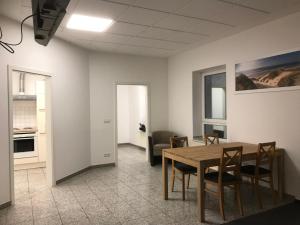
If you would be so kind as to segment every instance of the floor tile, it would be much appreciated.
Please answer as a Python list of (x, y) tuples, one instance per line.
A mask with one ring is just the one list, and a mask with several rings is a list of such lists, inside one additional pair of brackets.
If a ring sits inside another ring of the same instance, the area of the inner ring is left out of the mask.
[(86, 223), (87, 219), (87, 217), (85, 213), (81, 210), (77, 209), (78, 210), (71, 209), (67, 209), (69, 210), (59, 211), (59, 213), (63, 224), (67, 224), (81, 222)]
[[(182, 201), (180, 180), (175, 182), (175, 192), (169, 192), (169, 200), (165, 201), (162, 197), (162, 172), (161, 165), (151, 167), (145, 159), (145, 152), (133, 147), (124, 146), (119, 148), (119, 162), (117, 167), (105, 167), (92, 169), (70, 179), (52, 188), (47, 187), (45, 169), (35, 169), (15, 171), (15, 193), (16, 205), (0, 211), (0, 225), (101, 225), (187, 225), (201, 225), (197, 217), (196, 186), (196, 179), (191, 178), (191, 188), (186, 191), (186, 200)], [(218, 200), (207, 194), (205, 212), (208, 224), (219, 224), (223, 222), (219, 212)], [(254, 214), (260, 211), (256, 206), (255, 196), (249, 185), (242, 185), (243, 202), (246, 215)], [(234, 199), (232, 190), (225, 190), (225, 213), (228, 221), (240, 217)], [(274, 207), (272, 203), (272, 197), (267, 189), (261, 187), (264, 206), (264, 210)], [(286, 197), (280, 204), (288, 203), (291, 199)]]
[(40, 219), (35, 219), (34, 221), (34, 225), (62, 225), (62, 223), (60, 218), (57, 214), (57, 216), (53, 216), (47, 217)]

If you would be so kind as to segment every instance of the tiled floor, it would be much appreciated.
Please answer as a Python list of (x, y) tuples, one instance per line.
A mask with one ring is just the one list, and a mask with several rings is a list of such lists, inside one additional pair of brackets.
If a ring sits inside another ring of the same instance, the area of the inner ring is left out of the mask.
[[(0, 211), (0, 225), (72, 225), (168, 225), (172, 224), (181, 225), (189, 225), (200, 224), (196, 217), (196, 207), (195, 178), (191, 178), (191, 189), (187, 190), (187, 201), (181, 201), (180, 183), (176, 182), (176, 192), (170, 194), (170, 201), (162, 200), (161, 166), (150, 167), (145, 160), (145, 152), (131, 147), (121, 147), (119, 151), (119, 167), (106, 167), (94, 169), (77, 176), (53, 188), (47, 188), (44, 170), (38, 169), (19, 171), (15, 172), (16, 200), (15, 206)], [(219, 214), (218, 203), (214, 198), (207, 196), (206, 202), (207, 206), (206, 214), (209, 224), (218, 224), (222, 222)], [(248, 185), (243, 185), (243, 199), (246, 214), (251, 214), (257, 212), (254, 195)], [(226, 193), (226, 215), (229, 220), (239, 217), (238, 211), (235, 207), (233, 193), (229, 189)], [(270, 194), (266, 194), (264, 201), (265, 208), (272, 207)], [(287, 197), (284, 202), (291, 201)]]

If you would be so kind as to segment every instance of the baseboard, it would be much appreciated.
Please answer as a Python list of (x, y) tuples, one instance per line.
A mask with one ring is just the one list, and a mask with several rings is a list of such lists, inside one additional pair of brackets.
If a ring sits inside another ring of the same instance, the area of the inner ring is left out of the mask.
[(7, 202), (3, 204), (0, 205), (0, 210), (1, 210), (10, 206), (11, 206), (11, 201), (10, 201), (8, 202)]
[(118, 143), (118, 146), (126, 146), (130, 145), (130, 143)]
[(104, 167), (115, 166), (115, 163), (106, 163), (108, 164), (104, 164), (94, 165), (90, 166), (89, 169), (98, 168)]
[(57, 184), (61, 183), (71, 178), (87, 171), (91, 168), (90, 167), (86, 167), (86, 168), (80, 170), (74, 173), (67, 176), (56, 181), (56, 185)]
[(117, 145), (120, 146), (132, 146), (139, 149), (140, 150), (141, 150), (145, 151), (146, 149), (146, 148), (130, 143), (121, 143)]
[(106, 164), (102, 164), (89, 166), (72, 174), (69, 175), (56, 181), (56, 185), (65, 181), (73, 177), (83, 173), (92, 169), (96, 168), (107, 167), (111, 166), (115, 166), (115, 163), (110, 163)]
[(130, 143), (130, 145), (135, 147), (141, 150), (146, 151), (146, 148), (133, 144)]

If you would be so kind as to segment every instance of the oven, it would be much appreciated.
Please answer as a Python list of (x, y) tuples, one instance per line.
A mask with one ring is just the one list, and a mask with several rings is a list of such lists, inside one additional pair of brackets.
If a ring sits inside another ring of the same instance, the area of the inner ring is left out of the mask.
[(36, 133), (30, 133), (26, 134), (15, 134), (14, 137), (14, 158), (21, 158), (34, 157), (38, 156), (37, 145), (37, 138)]

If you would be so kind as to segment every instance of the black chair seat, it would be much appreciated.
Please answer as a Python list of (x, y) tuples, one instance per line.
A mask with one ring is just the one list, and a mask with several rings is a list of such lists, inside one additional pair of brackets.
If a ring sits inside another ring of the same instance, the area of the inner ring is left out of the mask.
[(185, 173), (197, 173), (197, 168), (193, 167), (183, 163), (179, 162), (175, 162), (174, 167), (179, 170)]
[[(219, 173), (220, 172), (209, 172), (204, 175), (204, 179), (215, 183), (218, 183)], [(226, 183), (228, 182), (232, 182), (238, 181), (242, 180), (238, 177), (225, 172), (224, 171), (222, 178), (222, 182)]]
[[(255, 173), (256, 167), (255, 165), (244, 165), (246, 166), (242, 166), (241, 169), (241, 173), (244, 174), (253, 175), (254, 177)], [(271, 171), (265, 168), (259, 167), (259, 173), (260, 175), (269, 174), (271, 173)]]

